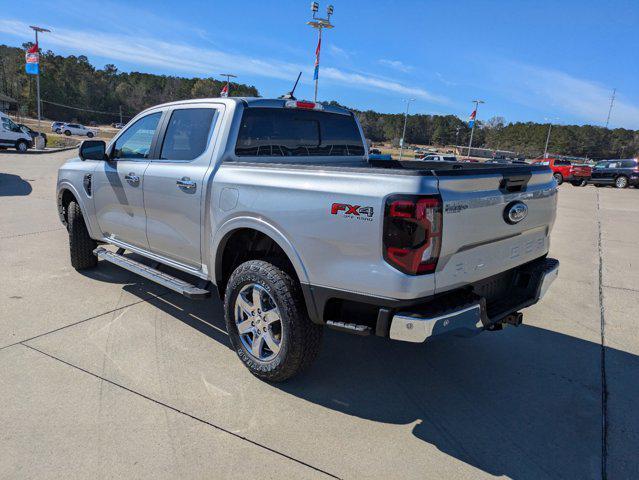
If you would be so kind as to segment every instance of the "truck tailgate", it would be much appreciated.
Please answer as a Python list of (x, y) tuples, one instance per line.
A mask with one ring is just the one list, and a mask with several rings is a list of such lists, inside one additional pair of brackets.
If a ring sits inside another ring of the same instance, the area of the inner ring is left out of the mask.
[[(486, 278), (535, 259), (547, 253), (549, 246), (549, 234), (555, 219), (557, 192), (556, 184), (549, 169), (534, 167), (509, 167), (488, 172), (473, 171), (443, 171), (437, 173), (443, 206), (442, 248), (435, 278), (436, 289), (438, 293)], [(507, 215), (514, 204), (524, 218), (515, 223)]]

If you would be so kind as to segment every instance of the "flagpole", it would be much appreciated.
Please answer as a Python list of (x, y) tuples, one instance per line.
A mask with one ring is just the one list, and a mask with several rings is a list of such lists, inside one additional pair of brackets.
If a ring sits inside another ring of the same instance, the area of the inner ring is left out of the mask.
[[(318, 73), (315, 79), (314, 96), (314, 102), (317, 102), (318, 90), (319, 73)], [(321, 44), (322, 36), (322, 31), (323, 29), (321, 25), (318, 29), (318, 49)], [(318, 64), (317, 67), (319, 70), (319, 56), (320, 54), (318, 50), (317, 56), (317, 60)]]
[[(38, 52), (38, 66), (36, 78), (37, 101), (38, 133), (38, 137), (42, 137), (41, 128), (41, 111), (40, 88), (40, 67), (39, 50)], [(39, 49), (39, 45), (38, 32), (50, 32), (50, 30), (35, 26), (31, 26), (29, 27), (35, 31), (35, 46)], [(39, 149), (39, 145), (35, 147)]]
[[(38, 63), (38, 72), (36, 78), (37, 100), (37, 107), (38, 127), (38, 132), (42, 131), (41, 130), (41, 113), (40, 90), (40, 69)], [(38, 45), (38, 30), (35, 30), (35, 41), (37, 47)]]
[(312, 2), (311, 7), (313, 15), (312, 20), (307, 22), (308, 25), (318, 30), (318, 44), (316, 50), (316, 56), (314, 72), (314, 79), (315, 83), (314, 88), (314, 102), (317, 102), (318, 93), (319, 71), (319, 63), (321, 46), (322, 36), (322, 30), (325, 28), (332, 28), (335, 26), (330, 23), (330, 18), (334, 11), (334, 7), (330, 4), (327, 8), (327, 18), (320, 18), (316, 16), (319, 8), (319, 2)]
[(474, 132), (475, 125), (477, 116), (478, 106), (481, 103), (486, 103), (482, 100), (473, 100), (473, 103), (475, 103), (475, 108), (474, 110), (475, 116), (472, 121), (473, 121), (471, 129), (471, 134), (468, 149), (467, 157), (470, 157), (470, 155), (472, 144)]

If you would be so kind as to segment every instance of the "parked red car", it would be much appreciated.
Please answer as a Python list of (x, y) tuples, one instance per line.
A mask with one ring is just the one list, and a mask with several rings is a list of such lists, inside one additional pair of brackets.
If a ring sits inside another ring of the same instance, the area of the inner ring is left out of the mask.
[(565, 180), (575, 186), (585, 186), (588, 180), (590, 179), (592, 171), (592, 167), (585, 165), (572, 165), (570, 161), (559, 159), (552, 157), (533, 160), (532, 164), (543, 165), (548, 165), (551, 169), (558, 185), (561, 185)]

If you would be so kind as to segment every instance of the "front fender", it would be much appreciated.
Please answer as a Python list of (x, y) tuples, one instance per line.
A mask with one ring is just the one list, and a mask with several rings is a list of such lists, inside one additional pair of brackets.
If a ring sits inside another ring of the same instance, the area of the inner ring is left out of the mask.
[(63, 196), (65, 191), (69, 191), (74, 196), (81, 208), (85, 222), (91, 238), (96, 239), (100, 239), (101, 237), (100, 231), (95, 214), (93, 203), (89, 197), (87, 197), (83, 190), (79, 191), (69, 180), (59, 180), (57, 186), (57, 206), (60, 219), (63, 224), (66, 224), (62, 202)]

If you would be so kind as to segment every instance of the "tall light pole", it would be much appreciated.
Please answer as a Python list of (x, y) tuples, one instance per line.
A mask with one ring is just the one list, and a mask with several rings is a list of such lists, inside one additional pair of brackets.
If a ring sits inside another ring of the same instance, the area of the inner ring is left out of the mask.
[(405, 136), (407, 123), (407, 119), (409, 108), (411, 102), (416, 101), (414, 100), (416, 99), (412, 98), (411, 99), (401, 100), (407, 103), (406, 104), (406, 109), (402, 136), (400, 140), (400, 152), (399, 161), (403, 160), (402, 159), (403, 151), (405, 140)]
[[(548, 126), (548, 130), (545, 145), (543, 158), (547, 158), (548, 147), (551, 134), (552, 126), (552, 118), (545, 117), (545, 120), (549, 121)], [(554, 117), (554, 119), (558, 119), (558, 117)]]
[[(36, 77), (37, 101), (38, 130), (39, 137), (41, 137), (41, 111), (40, 88), (40, 66), (38, 63), (38, 69)], [(38, 37), (38, 33), (43, 32), (50, 32), (50, 30), (41, 27), (35, 26), (29, 26), (35, 33), (35, 44), (39, 47)]]
[(472, 144), (473, 139), (474, 131), (477, 115), (478, 108), (479, 104), (481, 104), (486, 103), (482, 100), (473, 100), (475, 107), (473, 111), (474, 115), (472, 119), (471, 134), (469, 143), (467, 156), (470, 157), (470, 155)]
[(605, 126), (605, 128), (608, 128), (609, 123), (613, 107), (616, 94), (616, 88), (614, 88), (613, 91), (610, 101), (609, 111), (608, 114)]
[(330, 23), (330, 18), (334, 12), (334, 8), (331, 4), (327, 8), (327, 16), (325, 19), (316, 16), (319, 9), (319, 3), (314, 1), (311, 4), (311, 8), (313, 15), (312, 20), (307, 22), (307, 25), (318, 30), (318, 42), (316, 50), (314, 69), (314, 79), (315, 83), (314, 92), (314, 101), (317, 102), (318, 85), (319, 75), (319, 66), (322, 34), (322, 30), (325, 28), (330, 29), (335, 27)]
[(550, 123), (549, 121), (548, 127), (548, 131), (546, 140), (545, 145), (543, 158), (547, 158), (548, 147), (551, 133), (552, 125), (551, 121)]
[(228, 73), (221, 73), (220, 75), (224, 77), (226, 77), (227, 82), (226, 85), (226, 96), (229, 96), (230, 92), (230, 78), (237, 78), (237, 75), (232, 74)]

